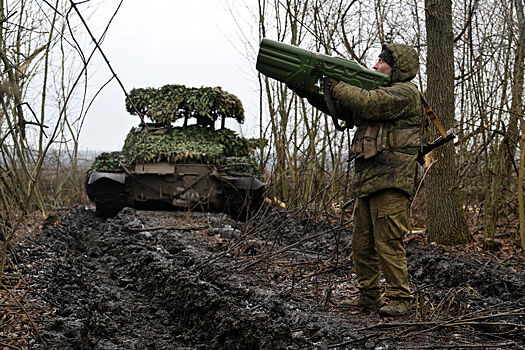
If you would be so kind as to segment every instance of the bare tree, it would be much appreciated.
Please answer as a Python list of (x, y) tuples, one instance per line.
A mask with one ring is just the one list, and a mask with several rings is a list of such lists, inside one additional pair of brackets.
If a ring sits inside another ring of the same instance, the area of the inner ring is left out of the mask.
[[(445, 127), (450, 128), (454, 123), (454, 75), (453, 52), (452, 11), (451, 0), (425, 0), (428, 51), (427, 62), (427, 74), (428, 84), (427, 95), (429, 102), (439, 116)], [(468, 230), (459, 195), (454, 150), (450, 144), (434, 151), (435, 162), (428, 176), (426, 189), (428, 234), (432, 241), (448, 244), (459, 244), (469, 242), (473, 239)], [(436, 131), (429, 133), (435, 137)]]
[[(459, 135), (454, 149), (451, 144), (435, 152), (437, 162), (432, 167), (423, 189), (430, 204), (428, 221), (429, 233), (447, 231), (447, 222), (456, 225), (455, 231), (464, 232), (463, 242), (468, 242), (471, 238), (466, 229), (463, 211), (468, 211), (467, 220), (473, 231), (483, 230), (488, 241), (499, 230), (507, 230), (516, 224), (519, 210), (517, 201), (519, 164), (516, 158), (519, 136), (519, 94), (519, 43), (520, 23), (518, 11), (519, 4), (514, 0), (499, 0), (495, 2), (482, 2), (478, 0), (465, 0), (448, 3), (437, 1), (424, 2), (420, 0), (401, 4), (396, 1), (360, 1), (312, 0), (304, 2), (292, 1), (260, 0), (262, 28), (258, 40), (263, 36), (364, 63), (373, 61), (382, 42), (393, 41), (412, 45), (419, 51), (422, 64), (417, 83), (422, 91), (426, 91), (437, 113), (447, 127), (456, 127)], [(263, 157), (267, 164), (280, 164), (274, 170), (271, 183), (275, 195), (289, 203), (293, 201), (295, 189), (308, 199), (323, 182), (319, 172), (333, 172), (332, 159), (337, 159), (337, 149), (344, 156), (349, 135), (343, 143), (339, 142), (342, 136), (333, 131), (323, 116), (274, 81), (261, 77), (261, 136), (270, 138)], [(425, 26), (418, 25), (425, 14), (428, 21)], [(445, 89), (438, 89), (437, 84), (442, 77)], [(441, 192), (432, 192), (433, 186), (442, 186)], [(431, 223), (437, 217), (441, 217), (442, 223)], [(429, 42), (439, 35), (442, 41)], [(439, 27), (446, 22), (447, 27), (441, 32)], [(440, 209), (431, 206), (446, 203)], [(330, 149), (335, 144), (343, 146)], [(281, 146), (289, 149), (278, 150)]]
[(520, 162), (519, 171), (518, 192), (520, 227), (521, 247), (525, 250), (525, 207), (524, 192), (523, 188), (525, 175), (525, 157), (524, 153), (525, 147), (525, 118), (523, 114), (523, 100), (525, 61), (525, 23), (524, 4), (523, 0), (514, 0), (516, 8), (518, 28), (518, 37), (514, 63), (511, 113), (520, 118), (520, 127), (521, 131), (520, 146)]
[[(83, 114), (71, 113), (76, 107), (72, 101), (84, 92), (76, 88), (82, 80), (86, 83), (86, 66), (88, 62), (77, 43), (74, 20), (70, 22), (69, 11), (71, 3), (65, 0), (46, 2), (25, 1), (7, 2), (0, 0), (0, 62), (3, 74), (0, 78), (0, 238), (3, 252), (0, 257), (0, 281), (5, 261), (7, 248), (29, 213), (40, 212), (44, 215), (64, 203), (71, 204), (68, 197), (72, 193), (81, 193), (83, 173), (77, 171), (78, 151), (78, 135), (81, 129)], [(81, 200), (82, 196), (77, 196), (77, 200)]]

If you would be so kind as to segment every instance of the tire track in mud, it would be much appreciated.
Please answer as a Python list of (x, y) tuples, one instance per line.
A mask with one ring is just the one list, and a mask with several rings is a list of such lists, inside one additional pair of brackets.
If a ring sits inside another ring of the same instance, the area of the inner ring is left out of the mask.
[(70, 348), (76, 346), (87, 349), (263, 349), (282, 349), (325, 348), (328, 342), (340, 341), (352, 333), (350, 325), (340, 324), (287, 302), (271, 291), (260, 288), (249, 288), (222, 281), (212, 274), (201, 280), (192, 267), (211, 253), (195, 243), (187, 231), (167, 230), (147, 231), (138, 233), (133, 230), (144, 226), (152, 227), (161, 224), (162, 215), (138, 214), (133, 209), (125, 209), (113, 219), (101, 220), (88, 211), (78, 210), (71, 222), (65, 221), (64, 226), (47, 231), (48, 248), (61, 263), (46, 271), (48, 283), (45, 296), (58, 305), (55, 315), (44, 332), (44, 339), (54, 348)]
[[(35, 251), (34, 258), (40, 260), (41, 270), (34, 278), (41, 287), (41, 294), (55, 306), (54, 313), (44, 320), (43, 338), (51, 349), (73, 348), (82, 349), (327, 349), (332, 344), (343, 344), (335, 349), (388, 348), (416, 347), (436, 339), (434, 332), (414, 338), (397, 338), (393, 327), (383, 328), (375, 326), (386, 321), (374, 314), (336, 312), (296, 302), (273, 291), (265, 285), (242, 277), (227, 278), (231, 271), (219, 270), (200, 275), (195, 267), (201, 265), (215, 251), (204, 241), (206, 234), (198, 235), (187, 228), (209, 226), (213, 229), (235, 224), (224, 214), (144, 212), (126, 208), (114, 218), (105, 220), (95, 216), (93, 211), (80, 208), (63, 221), (62, 226), (46, 230), (43, 246), (47, 253)], [(477, 291), (457, 299), (475, 309), (508, 301), (523, 300), (524, 274), (487, 266), (481, 267), (475, 262), (454, 260), (435, 251), (408, 246), (409, 273), (414, 284), (433, 285), (426, 298), (441, 298), (453, 287), (470, 286)], [(301, 232), (288, 232), (285, 241), (293, 241), (305, 234)], [(415, 322), (415, 314), (392, 322)], [(450, 344), (445, 337), (452, 334), (438, 332), (444, 344)], [(490, 290), (496, 288), (498, 295), (490, 295)], [(34, 343), (33, 348), (41, 348), (41, 344)], [(514, 321), (524, 322), (522, 317)], [(328, 241), (325, 248), (331, 249)]]

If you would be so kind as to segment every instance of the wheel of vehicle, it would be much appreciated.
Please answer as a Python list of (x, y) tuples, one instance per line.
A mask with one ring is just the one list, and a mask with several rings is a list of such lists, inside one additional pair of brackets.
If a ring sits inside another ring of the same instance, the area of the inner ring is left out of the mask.
[(259, 209), (263, 201), (263, 189), (255, 190), (248, 190), (232, 188), (228, 188), (224, 190), (223, 197), (224, 206), (222, 211), (228, 214), (234, 219), (242, 221), (246, 221), (255, 211)]
[(90, 185), (90, 191), (93, 195), (96, 208), (96, 212), (97, 216), (108, 218), (114, 216), (127, 205), (127, 198), (125, 190), (125, 185), (109, 179), (103, 178)]

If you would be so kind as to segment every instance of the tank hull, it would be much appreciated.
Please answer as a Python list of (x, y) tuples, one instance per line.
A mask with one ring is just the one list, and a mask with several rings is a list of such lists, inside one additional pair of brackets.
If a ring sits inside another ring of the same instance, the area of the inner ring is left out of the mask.
[(258, 208), (262, 202), (265, 184), (255, 177), (244, 174), (235, 174), (219, 171), (214, 165), (204, 164), (159, 162), (139, 164), (124, 167), (124, 172), (92, 172), (86, 180), (86, 190), (89, 197), (95, 203), (97, 214), (104, 217), (112, 217), (125, 206), (133, 207), (139, 209), (181, 209), (211, 211), (223, 211), (235, 218), (244, 220), (250, 212)]

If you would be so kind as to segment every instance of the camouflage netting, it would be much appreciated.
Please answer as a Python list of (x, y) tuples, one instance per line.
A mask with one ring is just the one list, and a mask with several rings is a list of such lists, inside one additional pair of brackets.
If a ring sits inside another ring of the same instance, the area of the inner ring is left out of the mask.
[[(230, 173), (241, 172), (260, 177), (257, 165), (250, 155), (259, 144), (259, 140), (240, 138), (234, 131), (226, 129), (215, 130), (207, 127), (219, 118), (228, 117), (234, 118), (241, 124), (244, 120), (244, 112), (240, 100), (235, 96), (225, 92), (219, 87), (188, 88), (183, 85), (166, 85), (158, 89), (152, 88), (132, 89), (126, 101), (126, 109), (132, 114), (136, 115), (137, 111), (151, 119), (156, 125), (140, 126), (131, 130), (126, 139), (122, 152), (102, 153), (95, 161), (88, 174), (97, 171), (124, 171), (121, 165), (132, 165), (145, 162), (194, 162), (214, 164)], [(172, 123), (179, 119), (193, 117), (197, 119), (197, 124), (183, 127), (173, 127)]]
[(138, 115), (137, 111), (152, 120), (153, 122), (168, 125), (182, 118), (188, 118), (192, 117), (197, 118), (198, 123), (204, 125), (209, 125), (215, 122), (219, 118), (229, 117), (234, 118), (240, 123), (244, 123), (244, 110), (241, 102), (235, 95), (227, 93), (219, 87), (188, 88), (183, 85), (166, 85), (160, 88), (139, 88), (131, 90), (125, 102), (127, 111), (133, 115)]
[(123, 171), (121, 164), (125, 164), (125, 158), (120, 151), (114, 152), (104, 152), (97, 156), (91, 167), (87, 172), (87, 176), (94, 172), (104, 171), (105, 172), (119, 172)]
[(241, 157), (226, 157), (222, 166), (225, 169), (227, 169), (227, 172), (233, 172), (246, 173), (256, 177), (263, 182), (265, 180), (259, 170), (259, 166), (258, 165), (253, 158)]
[(184, 127), (175, 127), (155, 129), (133, 128), (127, 136), (122, 152), (127, 164), (164, 161), (175, 162), (182, 162), (193, 161), (201, 163), (213, 163), (220, 167), (224, 167), (234, 171), (246, 172), (254, 175), (258, 174), (258, 168), (255, 162), (250, 156), (253, 151), (258, 144), (258, 140), (246, 139), (238, 136), (234, 131), (227, 129), (214, 130), (198, 125), (192, 125)]

